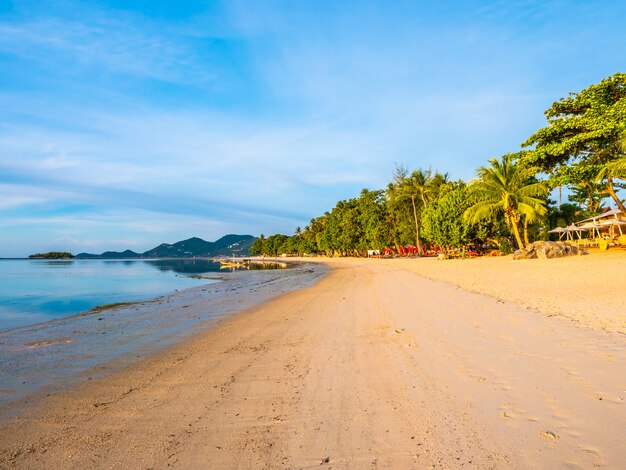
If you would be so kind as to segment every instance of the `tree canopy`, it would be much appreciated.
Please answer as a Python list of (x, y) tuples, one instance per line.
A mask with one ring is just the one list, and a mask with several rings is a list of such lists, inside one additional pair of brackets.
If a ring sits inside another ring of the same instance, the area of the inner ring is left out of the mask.
[[(617, 194), (626, 179), (626, 74), (618, 73), (579, 92), (557, 101), (545, 112), (549, 124), (526, 139), (523, 151), (489, 159), (488, 164), (477, 169), (477, 180), (467, 183), (461, 181), (451, 182), (448, 174), (421, 168), (411, 171), (402, 165), (397, 167), (385, 190), (362, 190), (358, 197), (340, 201), (332, 209), (315, 218), (303, 229), (298, 228), (293, 236), (275, 235), (257, 240), (250, 252), (270, 255), (319, 253), (334, 256), (342, 255), (363, 256), (370, 250), (378, 250), (388, 247), (420, 246), (423, 242), (446, 248), (458, 248), (472, 244), (492, 243), (498, 246), (509, 246), (512, 236), (520, 247), (529, 244), (532, 238), (545, 237), (555, 225), (596, 214), (606, 198), (611, 197), (622, 211), (626, 211)], [(571, 191), (568, 203), (554, 207), (548, 197), (549, 189), (568, 185)]]
[(553, 186), (568, 185), (580, 185), (592, 180), (601, 172), (605, 183), (604, 190), (615, 202), (622, 211), (626, 212), (623, 202), (617, 195), (614, 181), (615, 175), (605, 168), (625, 156), (623, 141), (626, 131), (626, 73), (616, 73), (597, 84), (592, 85), (578, 93), (574, 93), (553, 103), (545, 113), (549, 124), (529, 137), (523, 145), (527, 147), (535, 146), (533, 150), (525, 153), (521, 160), (526, 164), (550, 173)]
[(477, 173), (479, 178), (472, 186), (473, 193), (478, 201), (464, 212), (464, 219), (473, 225), (484, 219), (502, 214), (506, 223), (511, 229), (520, 248), (524, 246), (519, 231), (519, 225), (522, 215), (533, 221), (546, 214), (545, 201), (541, 198), (547, 196), (548, 190), (547, 185), (543, 182), (532, 181), (537, 170), (515, 163), (515, 154), (508, 154), (499, 159), (489, 159), (489, 166), (478, 168)]

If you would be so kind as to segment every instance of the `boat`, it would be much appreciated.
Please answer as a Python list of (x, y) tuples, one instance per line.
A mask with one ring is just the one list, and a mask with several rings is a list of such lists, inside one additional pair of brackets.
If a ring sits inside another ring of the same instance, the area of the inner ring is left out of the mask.
[(249, 263), (249, 260), (220, 260), (221, 268), (247, 268)]

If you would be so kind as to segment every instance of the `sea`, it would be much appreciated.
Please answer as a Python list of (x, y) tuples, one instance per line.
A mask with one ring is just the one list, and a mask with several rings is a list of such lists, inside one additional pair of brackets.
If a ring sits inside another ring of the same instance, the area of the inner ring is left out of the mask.
[(61, 260), (6, 260), (0, 260), (0, 330), (26, 326), (73, 315), (107, 304), (140, 301), (156, 297), (178, 290), (219, 281), (215, 280), (199, 279), (197, 275), (220, 272), (220, 264), (207, 259), (111, 260), (79, 260), (75, 259)]
[(44, 396), (81, 382), (113, 373), (169, 346), (215, 326), (231, 315), (256, 306), (280, 294), (310, 286), (326, 274), (327, 268), (321, 264), (298, 263), (287, 269), (280, 263), (263, 263), (248, 270), (220, 269), (220, 264), (205, 260), (77, 260), (0, 260), (0, 418), (21, 412), (21, 404), (29, 403), (34, 396)]

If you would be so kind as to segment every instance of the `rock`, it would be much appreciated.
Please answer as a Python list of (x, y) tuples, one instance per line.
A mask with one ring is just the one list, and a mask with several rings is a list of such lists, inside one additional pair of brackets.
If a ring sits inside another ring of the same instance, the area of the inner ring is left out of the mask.
[(550, 259), (557, 258), (574, 255), (578, 255), (578, 247), (573, 246), (566, 242), (546, 242), (536, 250), (537, 257), (541, 259)]
[(531, 258), (531, 254), (534, 254), (534, 251), (527, 251), (527, 249), (517, 249), (513, 254), (513, 259), (516, 260), (525, 259), (529, 259)]
[(547, 243), (549, 243), (549, 242), (539, 240), (541, 241), (536, 241), (531, 244), (531, 247), (532, 245), (534, 251), (535, 251), (543, 246)]
[(542, 241), (537, 241), (530, 244), (525, 247), (525, 248), (514, 251), (513, 258), (514, 260), (525, 259), (533, 259), (537, 258), (537, 250), (548, 242)]
[(565, 256), (578, 255), (579, 251), (577, 247), (565, 242), (536, 241), (522, 249), (515, 251), (513, 255), (514, 260), (539, 258), (544, 259), (549, 259), (563, 257)]

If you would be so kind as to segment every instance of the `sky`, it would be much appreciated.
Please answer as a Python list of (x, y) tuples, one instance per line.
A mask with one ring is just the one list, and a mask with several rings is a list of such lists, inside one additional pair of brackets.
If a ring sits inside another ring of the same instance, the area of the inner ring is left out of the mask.
[(129, 249), (141, 252), (160, 244), (196, 236), (212, 241), (227, 233), (252, 234), (290, 233), (333, 207), (337, 201), (357, 196), (362, 188), (384, 189), (397, 165), (450, 172), (451, 178), (469, 180), (488, 159), (519, 150), (521, 142), (546, 123), (543, 113), (554, 101), (624, 70), (626, 1), (490, 1), (302, 1), (0, 0), (0, 257), (24, 256), (41, 251), (96, 252)]

